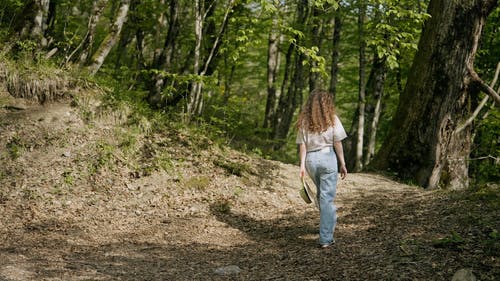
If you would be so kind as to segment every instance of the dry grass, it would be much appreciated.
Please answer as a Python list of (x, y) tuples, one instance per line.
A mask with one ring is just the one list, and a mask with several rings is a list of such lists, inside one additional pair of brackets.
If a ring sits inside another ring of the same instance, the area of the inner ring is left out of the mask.
[(57, 101), (69, 97), (79, 89), (79, 80), (70, 76), (66, 71), (56, 68), (48, 66), (37, 66), (25, 65), (8, 61), (0, 62), (0, 83), (12, 97), (25, 99), (30, 101), (34, 101), (41, 104)]

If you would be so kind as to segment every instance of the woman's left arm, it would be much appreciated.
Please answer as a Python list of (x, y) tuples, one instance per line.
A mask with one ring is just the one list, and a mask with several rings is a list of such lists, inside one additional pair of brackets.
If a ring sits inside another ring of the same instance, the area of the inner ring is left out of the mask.
[(347, 175), (347, 171), (345, 163), (343, 148), (342, 142), (340, 141), (335, 141), (334, 143), (334, 147), (340, 166), (339, 165), (339, 170), (341, 177), (341, 179), (345, 179), (345, 178)]
[(299, 175), (301, 178), (305, 176), (306, 172), (305, 164), (306, 154), (307, 153), (306, 149), (306, 145), (304, 143), (300, 143), (302, 144), (299, 144), (299, 150), (300, 166), (300, 170)]

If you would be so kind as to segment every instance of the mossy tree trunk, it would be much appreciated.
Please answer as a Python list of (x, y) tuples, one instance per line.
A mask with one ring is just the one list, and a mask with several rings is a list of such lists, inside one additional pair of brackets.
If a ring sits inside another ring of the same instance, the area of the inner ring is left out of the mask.
[(419, 50), (415, 56), (406, 87), (400, 98), (400, 102), (389, 133), (373, 163), (375, 168), (394, 172), (401, 178), (428, 188), (452, 185), (456, 188), (467, 187), (467, 158), (470, 153), (471, 136), (470, 127), (457, 134), (453, 134), (458, 125), (470, 115), (472, 99), (479, 91), (478, 80), (472, 68), (480, 36), (487, 16), (498, 4), (498, 0), (431, 0), (427, 10), (431, 17), (426, 23), (419, 44)]
[[(94, 0), (92, 5), (92, 9), (88, 21), (88, 27), (87, 32), (82, 41), (80, 45), (75, 51), (77, 51), (81, 46), (82, 50), (79, 60), (81, 65), (85, 65), (92, 52), (92, 48), (94, 44), (96, 29), (101, 15), (103, 11), (107, 4), (108, 0)], [(71, 55), (68, 59), (71, 59)]]
[(111, 28), (110, 32), (104, 39), (95, 53), (92, 57), (90, 64), (87, 68), (91, 74), (95, 74), (100, 68), (111, 50), (118, 40), (120, 36), (122, 28), (127, 18), (128, 13), (130, 4), (130, 0), (121, 0), (120, 7), (117, 14), (114, 22)]

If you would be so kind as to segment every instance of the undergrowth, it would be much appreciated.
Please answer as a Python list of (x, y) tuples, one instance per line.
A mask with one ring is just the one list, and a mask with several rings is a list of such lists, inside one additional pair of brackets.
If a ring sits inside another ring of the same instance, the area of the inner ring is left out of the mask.
[(433, 241), (435, 247), (455, 249), (470, 248), (480, 248), (484, 250), (486, 254), (496, 258), (500, 258), (500, 237), (499, 233), (500, 227), (498, 216), (500, 212), (500, 190), (499, 185), (482, 185), (484, 186), (472, 188), (462, 191), (454, 191), (449, 193), (449, 197), (453, 203), (450, 207), (450, 212), (457, 215), (457, 229), (451, 229), (449, 235), (437, 239)]

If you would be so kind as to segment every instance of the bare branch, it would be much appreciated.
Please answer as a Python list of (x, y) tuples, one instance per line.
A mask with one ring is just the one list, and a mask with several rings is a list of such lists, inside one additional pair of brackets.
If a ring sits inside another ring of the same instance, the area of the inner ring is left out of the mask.
[(205, 63), (205, 65), (201, 75), (202, 76), (207, 72), (208, 68), (216, 50), (220, 40), (221, 40), (223, 34), (228, 22), (229, 16), (228, 18), (229, 14), (230, 13), (234, 6), (235, 1), (234, 0), (230, 0), (228, 4), (228, 8), (227, 9), (217, 37), (216, 37), (209, 55)]
[[(479, 114), (480, 112), (486, 104), (490, 96), (486, 95), (482, 100), (473, 113), (465, 122), (457, 127), (454, 132), (455, 134), (460, 132), (470, 125)], [(498, 62), (494, 77), (489, 87), (493, 89), (498, 79), (500, 72), (500, 62)], [(498, 89), (495, 93), (500, 93), (500, 85)]]
[(491, 88), (495, 88), (494, 87), (499, 77), (500, 71), (500, 60), (497, 65), (494, 77), (490, 85)]
[(471, 76), (472, 80), (473, 83), (478, 86), (479, 89), (491, 97), (494, 101), (497, 106), (500, 106), (500, 95), (491, 87), (484, 82), (473, 69), (469, 68), (469, 72)]
[(453, 133), (456, 134), (462, 131), (473, 122), (487, 102), (489, 98), (489, 97), (487, 94), (482, 100), (473, 113), (465, 122), (457, 127)]

